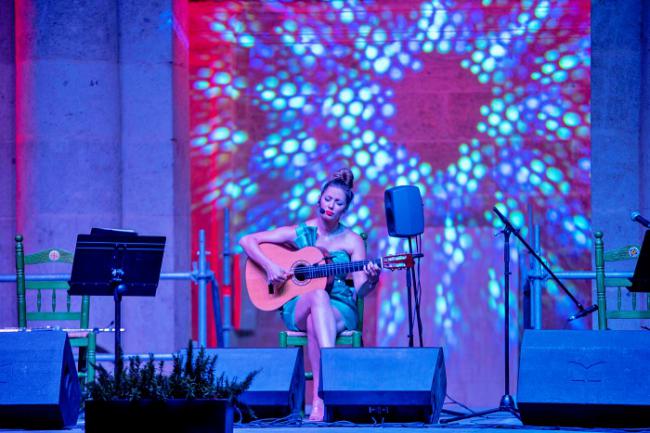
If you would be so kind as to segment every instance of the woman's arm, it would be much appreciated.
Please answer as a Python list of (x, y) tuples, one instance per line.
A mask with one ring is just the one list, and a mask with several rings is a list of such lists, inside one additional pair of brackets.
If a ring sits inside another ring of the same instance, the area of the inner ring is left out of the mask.
[[(363, 272), (356, 272), (352, 273), (352, 277), (356, 291), (358, 296), (364, 297), (373, 290), (374, 290), (378, 282), (381, 269), (380, 267), (373, 263), (369, 263), (364, 267)], [(366, 252), (365, 243), (359, 235), (353, 234), (351, 257), (351, 261), (360, 261), (366, 259)]]
[(274, 262), (269, 257), (265, 256), (259, 247), (260, 243), (271, 243), (278, 244), (293, 243), (295, 236), (295, 226), (285, 226), (273, 230), (254, 233), (243, 236), (239, 242), (248, 257), (259, 265), (266, 271), (269, 283), (276, 284), (283, 284), (292, 274), (281, 267)]

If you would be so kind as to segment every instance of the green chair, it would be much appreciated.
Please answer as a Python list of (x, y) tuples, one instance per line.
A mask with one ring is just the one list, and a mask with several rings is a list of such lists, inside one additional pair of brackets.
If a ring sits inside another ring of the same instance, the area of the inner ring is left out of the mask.
[[(334, 344), (338, 345), (347, 345), (358, 348), (363, 346), (362, 334), (363, 324), (363, 317), (364, 301), (362, 297), (358, 297), (357, 302), (358, 319), (357, 326), (357, 330), (347, 330), (338, 334)], [(305, 332), (299, 331), (292, 331), (286, 330), (279, 333), (279, 344), (281, 348), (305, 346), (307, 345), (307, 336)], [(305, 372), (305, 377), (308, 381), (313, 379), (313, 372)]]
[[(67, 292), (69, 287), (67, 280), (51, 281), (27, 281), (25, 277), (25, 266), (59, 263), (71, 264), (74, 256), (70, 252), (58, 249), (49, 249), (25, 256), (22, 235), (16, 235), (16, 280), (18, 311), (18, 328), (25, 328), (33, 322), (44, 322), (42, 326), (57, 326), (63, 328), (68, 327), (63, 322), (74, 322), (73, 328), (79, 327), (79, 331), (72, 330), (68, 332), (71, 346), (79, 349), (78, 362), (78, 373), (82, 384), (94, 381), (96, 357), (96, 333), (89, 330), (90, 296), (82, 296), (79, 310), (73, 310), (71, 297)], [(28, 309), (27, 304), (28, 293), (35, 294), (35, 305)], [(51, 305), (47, 308), (43, 304), (44, 295), (51, 294)]]
[[(605, 277), (605, 267), (606, 263), (638, 259), (639, 250), (638, 246), (631, 245), (609, 251), (604, 250), (603, 232), (595, 232), (595, 259), (598, 314), (598, 330), (608, 330), (608, 319), (650, 319), (650, 295), (630, 292), (627, 288), (631, 286), (630, 280), (626, 278), (615, 278)], [(616, 308), (607, 305), (607, 288), (616, 288)], [(645, 297), (645, 305), (640, 308), (639, 298)], [(623, 308), (629, 306), (630, 308)]]

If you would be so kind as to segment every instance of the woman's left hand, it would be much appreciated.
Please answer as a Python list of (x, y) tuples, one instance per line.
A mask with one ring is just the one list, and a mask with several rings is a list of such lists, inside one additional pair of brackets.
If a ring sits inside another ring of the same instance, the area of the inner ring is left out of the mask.
[(378, 282), (381, 269), (380, 267), (373, 262), (370, 262), (364, 266), (363, 270), (367, 277), (367, 281), (371, 284), (374, 285)]

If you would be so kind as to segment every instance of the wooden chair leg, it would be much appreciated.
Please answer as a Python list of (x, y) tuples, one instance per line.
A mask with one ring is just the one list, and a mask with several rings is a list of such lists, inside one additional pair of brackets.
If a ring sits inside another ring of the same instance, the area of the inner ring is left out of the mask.
[(90, 332), (88, 335), (87, 365), (86, 370), (86, 383), (90, 383), (94, 382), (95, 375), (96, 355), (96, 336), (95, 332)]
[(282, 348), (286, 348), (288, 347), (287, 340), (287, 333), (285, 332), (280, 332), (279, 335), (279, 346)]
[(362, 335), (360, 332), (356, 332), (353, 336), (353, 346), (354, 348), (358, 348), (362, 347)]

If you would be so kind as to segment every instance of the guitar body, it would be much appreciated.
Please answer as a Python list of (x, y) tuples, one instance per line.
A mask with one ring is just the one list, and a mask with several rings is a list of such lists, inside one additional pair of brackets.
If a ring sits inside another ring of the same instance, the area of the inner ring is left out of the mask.
[[(252, 303), (258, 308), (264, 311), (271, 311), (277, 309), (296, 296), (315, 290), (325, 290), (333, 278), (318, 278), (299, 280), (295, 275), (280, 286), (274, 286), (273, 293), (269, 293), (266, 271), (252, 260), (247, 260), (245, 270), (245, 278), (247, 290)], [(260, 248), (264, 254), (280, 266), (291, 271), (297, 267), (328, 263), (325, 259), (328, 255), (327, 251), (321, 248), (310, 246), (294, 251), (289, 250), (279, 245), (268, 243), (262, 243)]]

